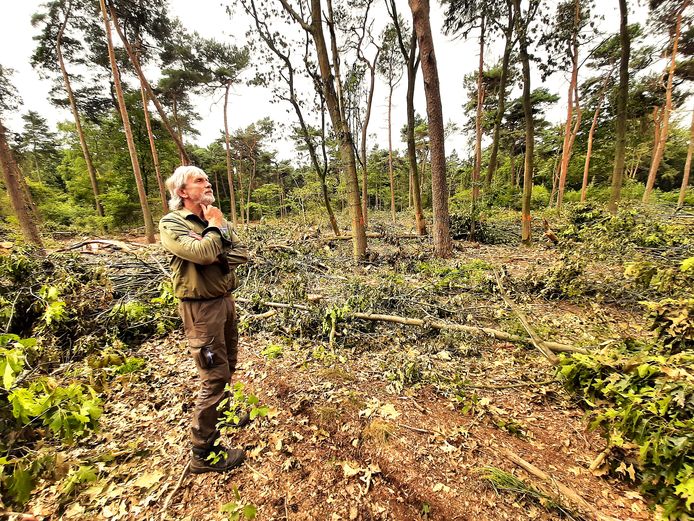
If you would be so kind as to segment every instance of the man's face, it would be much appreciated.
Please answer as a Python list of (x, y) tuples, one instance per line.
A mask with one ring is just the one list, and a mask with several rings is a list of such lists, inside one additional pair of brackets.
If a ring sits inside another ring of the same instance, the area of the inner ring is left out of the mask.
[(188, 175), (184, 187), (180, 190), (179, 194), (183, 199), (188, 199), (190, 203), (196, 204), (208, 205), (212, 204), (215, 200), (212, 187), (206, 174), (196, 173)]

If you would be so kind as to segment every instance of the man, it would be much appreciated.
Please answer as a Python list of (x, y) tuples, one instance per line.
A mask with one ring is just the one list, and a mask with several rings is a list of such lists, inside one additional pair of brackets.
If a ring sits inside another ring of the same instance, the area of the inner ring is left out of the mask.
[[(192, 451), (190, 469), (193, 473), (224, 472), (241, 464), (245, 457), (242, 449), (226, 449), (216, 444), (220, 434), (217, 425), (220, 416), (216, 408), (226, 396), (225, 387), (229, 383), (236, 367), (238, 349), (238, 327), (234, 301), (230, 293), (237, 287), (236, 266), (248, 262), (248, 252), (218, 207), (212, 206), (215, 199), (208, 177), (203, 170), (192, 166), (180, 166), (165, 182), (170, 195), (169, 206), (172, 211), (163, 217), (159, 224), (161, 243), (173, 256), (171, 263), (175, 296), (180, 299), (179, 311), (183, 320), (184, 328), (201, 382), (191, 424)], [(239, 420), (239, 426), (249, 420), (246, 415)]]

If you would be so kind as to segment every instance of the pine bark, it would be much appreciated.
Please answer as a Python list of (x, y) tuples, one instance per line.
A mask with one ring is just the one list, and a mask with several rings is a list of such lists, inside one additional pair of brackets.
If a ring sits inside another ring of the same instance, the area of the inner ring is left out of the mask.
[[(576, 136), (580, 127), (581, 117), (581, 111), (579, 103), (578, 88), (577, 82), (578, 78), (578, 35), (577, 35), (580, 19), (580, 4), (579, 0), (575, 0), (575, 25), (572, 37), (572, 72), (567, 101), (568, 105), (567, 110), (567, 116), (560, 168), (557, 201), (557, 209), (560, 211), (562, 206), (569, 164)], [(574, 108), (575, 110), (575, 123), (574, 120)]]
[(42, 249), (43, 245), (38, 228), (38, 219), (37, 212), (21, 172), (7, 141), (7, 131), (0, 119), (0, 166), (3, 172), (3, 176), (10, 203), (20, 226), (24, 238), (30, 243)]
[(611, 193), (608, 208), (611, 214), (616, 214), (620, 198), (625, 162), (627, 114), (627, 107), (629, 79), (630, 39), (628, 31), (628, 11), (627, 0), (619, 0), (620, 14), (620, 41), (621, 47), (619, 88), (617, 99), (617, 115), (615, 129), (615, 156), (611, 186)]
[[(324, 99), (326, 103), (334, 131), (338, 139), (341, 162), (346, 179), (348, 202), (352, 224), (353, 246), (353, 256), (358, 262), (366, 257), (366, 243), (365, 225), (361, 207), (353, 139), (347, 123), (338, 90), (340, 86), (339, 63), (334, 35), (331, 34), (333, 65), (331, 66), (323, 29), (323, 17), (321, 7), (321, 0), (311, 0), (311, 24), (306, 23), (292, 8), (285, 0), (281, 0), (283, 7), (312, 37), (316, 49)], [(328, 6), (331, 11), (330, 1)]]
[(419, 63), (417, 56), (417, 35), (413, 29), (408, 50), (405, 46), (395, 0), (389, 0), (390, 12), (398, 38), (398, 44), (406, 64), (407, 76), (406, 108), (407, 116), (407, 128), (406, 133), (410, 186), (410, 203), (414, 209), (417, 234), (426, 235), (427, 231), (422, 206), (420, 183), (420, 177), (418, 169), (414, 132), (415, 122), (414, 97), (416, 76)]
[(694, 111), (692, 111), (692, 119), (690, 129), (690, 137), (687, 155), (683, 172), (683, 178), (679, 195), (677, 208), (679, 209), (683, 207), (690, 176), (692, 157), (694, 150)]
[(483, 79), (484, 71), (485, 22), (485, 16), (482, 15), (480, 23), (479, 56), (477, 90), (477, 101), (475, 127), (476, 138), (475, 143), (475, 160), (472, 179), (472, 200), (473, 214), (478, 199), (480, 190), (479, 183), (481, 175), (482, 155), (482, 119), (484, 114), (483, 105), (485, 96)]
[(225, 87), (224, 105), (223, 109), (224, 113), (225, 147), (227, 178), (229, 187), (230, 201), (230, 213), (234, 227), (238, 226), (238, 221), (236, 205), (235, 193), (232, 164), (230, 138), (228, 122), (228, 100), (231, 84), (227, 83)]
[(390, 187), (391, 211), (392, 222), (396, 222), (395, 190), (394, 185), (393, 159), (392, 140), (392, 100), (393, 86), (392, 81), (389, 84), (388, 109), (388, 167)]
[(485, 188), (490, 186), (497, 168), (501, 126), (505, 110), (506, 92), (506, 87), (508, 80), (508, 72), (511, 54), (513, 47), (513, 27), (515, 19), (511, 7), (509, 7), (509, 20), (508, 25), (505, 31), (505, 43), (504, 52), (502, 60), (502, 68), (499, 86), (498, 104), (495, 118), (492, 142), (489, 162), (485, 182)]
[(120, 79), (120, 73), (117, 66), (111, 33), (110, 23), (106, 6), (105, 0), (100, 0), (100, 4), (106, 33), (109, 58), (112, 71), (120, 116), (122, 121), (131, 162), (136, 182), (140, 205), (143, 213), (146, 239), (148, 243), (155, 243), (154, 230), (154, 226), (142, 178), (137, 152), (135, 146)]
[[(114, 26), (119, 37), (122, 42), (131, 63), (142, 85), (145, 89), (149, 97), (154, 104), (165, 128), (173, 140), (178, 150), (181, 161), (183, 165), (189, 165), (190, 161), (180, 136), (173, 128), (159, 100), (145, 76), (135, 56), (131, 46), (125, 37), (119, 24), (115, 11), (112, 8), (110, 11)], [(103, 9), (107, 9), (104, 4)]]
[(681, 29), (682, 15), (689, 2), (687, 0), (682, 6), (678, 12), (673, 40), (671, 58), (668, 73), (668, 77), (666, 87), (666, 96), (665, 105), (663, 110), (661, 132), (657, 143), (657, 147), (653, 156), (645, 189), (642, 200), (643, 203), (648, 203), (652, 192), (659, 167), (663, 157), (669, 130), (669, 125), (670, 113), (672, 109), (672, 96), (673, 82), (676, 65), (676, 60)]
[(446, 163), (444, 139), (444, 126), (437, 65), (433, 40), (431, 30), (429, 14), (430, 9), (428, 0), (408, 0), (413, 16), (413, 23), (420, 51), (422, 71), (427, 109), (431, 160), (433, 222), (433, 234), (434, 252), (437, 257), (444, 258), (450, 257), (452, 253), (452, 241), (450, 236), (449, 227), (448, 193), (446, 175)]
[(104, 211), (100, 201), (100, 194), (96, 172), (81, 123), (77, 106), (69, 77), (66, 68), (62, 52), (62, 40), (70, 12), (72, 2), (68, 2), (64, 12), (65, 16), (63, 21), (59, 29), (56, 40), (56, 50), (58, 61), (76, 128), (81, 148), (87, 169), (94, 198), (96, 212), (99, 217), (104, 217)]
[(531, 81), (527, 40), (527, 21), (522, 19), (520, 0), (514, 0), (514, 7), (517, 24), (517, 30), (519, 42), (520, 57), (522, 65), (523, 91), (522, 100), (525, 123), (525, 150), (521, 220), (522, 218), (521, 235), (522, 243), (526, 245), (532, 243), (531, 215), (530, 211), (532, 191), (534, 143), (534, 126), (530, 94), (530, 85)]
[(153, 161), (158, 188), (162, 205), (162, 216), (168, 212), (168, 206), (165, 187), (161, 173), (161, 169), (159, 157), (154, 138), (148, 106), (148, 97), (144, 88), (141, 84), (140, 86), (140, 90), (143, 107), (143, 111), (148, 137), (149, 143)]
[(594, 133), (596, 128), (600, 110), (604, 99), (605, 94), (612, 72), (612, 70), (606, 77), (599, 93), (596, 107), (587, 140), (587, 150), (586, 154), (580, 199), (581, 202), (585, 202), (586, 198), (589, 173), (590, 164), (592, 153), (592, 149)]
[[(368, 127), (371, 115), (374, 94), (376, 81), (376, 64), (381, 50), (379, 47), (371, 63), (364, 55), (361, 49), (362, 40), (360, 40), (358, 47), (360, 60), (366, 65), (370, 73), (370, 82), (367, 97), (366, 111), (361, 130), (360, 155), (363, 169), (362, 192), (362, 210), (365, 226), (368, 226), (368, 179), (367, 156), (367, 143)], [(363, 23), (366, 24), (368, 17), (368, 11), (371, 4), (369, 2)], [(362, 28), (362, 36), (365, 31), (365, 25)]]

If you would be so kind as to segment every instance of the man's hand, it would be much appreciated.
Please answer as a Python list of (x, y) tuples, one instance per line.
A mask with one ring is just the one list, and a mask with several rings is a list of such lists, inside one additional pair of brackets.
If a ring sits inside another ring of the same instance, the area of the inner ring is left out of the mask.
[(209, 225), (221, 228), (223, 224), (223, 215), (220, 209), (214, 206), (210, 205), (205, 205), (201, 204), (201, 206), (205, 220), (207, 220)]

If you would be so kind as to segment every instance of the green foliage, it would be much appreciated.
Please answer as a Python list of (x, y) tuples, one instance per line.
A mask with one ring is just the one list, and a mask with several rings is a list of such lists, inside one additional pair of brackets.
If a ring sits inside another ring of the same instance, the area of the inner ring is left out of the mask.
[(262, 355), (269, 359), (273, 359), (281, 357), (283, 354), (283, 347), (280, 345), (274, 344), (270, 344), (261, 352), (261, 356)]
[(614, 216), (609, 214), (601, 208), (594, 205), (583, 203), (571, 207), (568, 214), (568, 225), (558, 232), (562, 238), (589, 244), (596, 250), (616, 254), (633, 254), (634, 248), (669, 248), (686, 246), (691, 244), (691, 233), (686, 225), (675, 224), (670, 225), (650, 213), (633, 209), (624, 209)]
[(672, 260), (668, 259), (659, 262), (653, 261), (640, 261), (630, 262), (625, 264), (624, 276), (631, 281), (637, 289), (649, 291), (655, 296), (669, 296), (676, 297), (689, 295), (694, 284), (694, 265), (692, 261), (694, 257), (683, 260), (680, 265), (672, 265)]
[(645, 303), (650, 312), (651, 329), (656, 332), (657, 338), (662, 344), (667, 354), (675, 354), (685, 351), (694, 352), (694, 298), (683, 300), (668, 299), (658, 302), (651, 302)]
[[(650, 303), (652, 326), (658, 333), (659, 342), (656, 346), (630, 342), (587, 355), (577, 354), (570, 357), (562, 357), (559, 371), (567, 388), (582, 397), (585, 404), (591, 408), (592, 426), (601, 428), (613, 449), (611, 467), (618, 470), (628, 468), (628, 464), (636, 464), (637, 470), (632, 475), (662, 508), (664, 519), (686, 519), (694, 500), (694, 381), (691, 371), (694, 361), (692, 334), (694, 319), (689, 313), (694, 302), (690, 301)], [(639, 449), (635, 455), (632, 447)]]
[(467, 287), (478, 287), (484, 284), (492, 267), (489, 263), (479, 259), (475, 259), (466, 263), (459, 263), (455, 268), (448, 265), (430, 261), (423, 261), (417, 264), (417, 272), (431, 276), (434, 280), (434, 287), (438, 289), (448, 288), (449, 289)]
[(78, 383), (71, 384), (66, 387), (58, 386), (55, 381), (47, 377), (42, 377), (25, 388), (17, 388), (10, 393), (7, 399), (12, 407), (12, 415), (23, 425), (27, 425), (38, 420), (54, 434), (70, 444), (74, 438), (97, 428), (99, 418), (101, 414), (100, 401), (95, 392), (91, 387)]
[(232, 427), (238, 424), (241, 416), (246, 411), (252, 420), (266, 417), (270, 411), (268, 406), (261, 405), (258, 397), (251, 393), (246, 393), (245, 386), (242, 382), (238, 382), (231, 386), (227, 385), (226, 389), (227, 395), (220, 403), (217, 410), (221, 412), (220, 427)]
[(42, 471), (51, 464), (41, 452), (25, 451), (25, 445), (39, 433), (46, 435), (38, 426), (44, 426), (46, 432), (66, 443), (71, 443), (75, 438), (85, 435), (98, 427), (98, 420), (101, 414), (100, 401), (92, 387), (75, 382), (62, 387), (52, 378), (43, 376), (35, 379), (28, 384), (18, 378), (26, 368), (27, 354), (36, 347), (35, 339), (20, 339), (15, 335), (0, 335), (0, 367), (3, 377), (0, 398), (0, 420), (13, 438), (12, 444), (8, 447), (5, 440), (0, 441), (0, 449), (8, 456), (0, 458), (0, 492), (12, 502), (22, 505), (28, 500), (35, 483)]
[(146, 367), (146, 363), (144, 359), (136, 357), (128, 357), (124, 363), (113, 368), (113, 373), (121, 375), (129, 374), (141, 371)]
[(0, 375), (2, 378), (2, 389), (9, 391), (24, 368), (25, 364), (25, 348), (35, 344), (35, 339), (28, 339), (22, 340), (16, 335), (0, 335), (0, 345), (7, 346), (0, 348)]
[(243, 503), (237, 486), (233, 485), (232, 489), (234, 496), (234, 500), (225, 504), (220, 507), (220, 513), (226, 514), (226, 519), (229, 521), (252, 520), (256, 518), (257, 509), (254, 505)]
[(72, 496), (82, 484), (96, 481), (98, 477), (96, 470), (90, 466), (81, 465), (76, 469), (71, 469), (67, 476), (61, 484), (59, 491), (60, 495), (64, 498)]
[(526, 278), (531, 290), (537, 292), (545, 298), (552, 299), (574, 298), (587, 295), (593, 292), (592, 287), (583, 276), (586, 268), (586, 262), (576, 255), (562, 254), (560, 258), (552, 264), (547, 271), (539, 273), (533, 272)]

